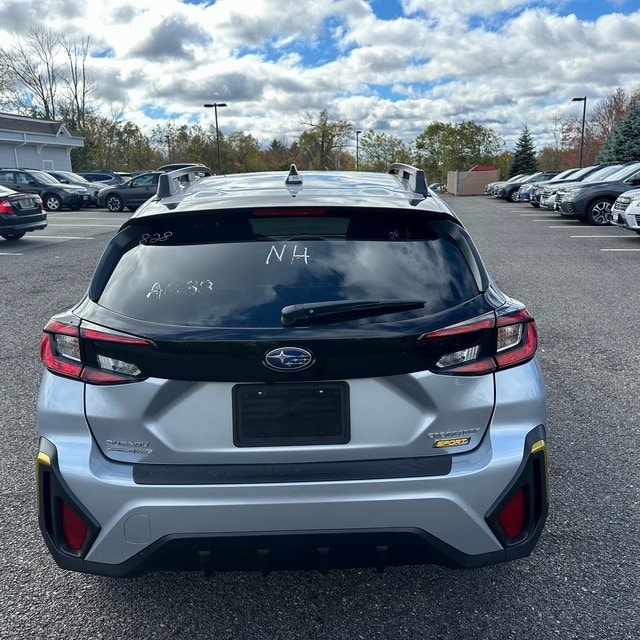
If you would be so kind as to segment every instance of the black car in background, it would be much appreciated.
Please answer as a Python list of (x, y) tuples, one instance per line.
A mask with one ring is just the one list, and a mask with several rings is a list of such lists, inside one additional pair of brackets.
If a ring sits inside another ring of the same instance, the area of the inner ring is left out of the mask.
[(25, 233), (43, 229), (47, 226), (47, 215), (44, 210), (41, 198), (36, 194), (22, 193), (0, 186), (0, 236), (9, 241), (17, 240), (23, 237)]
[(85, 187), (77, 185), (65, 185), (44, 171), (32, 169), (2, 168), (0, 172), (0, 185), (16, 191), (27, 193), (35, 193), (40, 196), (46, 210), (54, 212), (58, 211), (65, 207), (72, 209), (77, 209), (88, 205), (90, 193)]
[(140, 174), (121, 184), (115, 184), (101, 189), (98, 194), (98, 206), (103, 206), (112, 212), (119, 212), (126, 208), (133, 211), (156, 193), (159, 176), (165, 172), (159, 171), (153, 171)]

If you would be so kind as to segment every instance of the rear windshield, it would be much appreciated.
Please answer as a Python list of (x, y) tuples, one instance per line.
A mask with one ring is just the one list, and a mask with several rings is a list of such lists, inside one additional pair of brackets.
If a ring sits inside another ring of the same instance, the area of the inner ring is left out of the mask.
[(106, 251), (92, 284), (91, 297), (101, 305), (120, 314), (146, 321), (189, 326), (226, 327), (281, 327), (281, 310), (286, 305), (345, 300), (386, 300), (407, 299), (424, 301), (425, 307), (375, 319), (379, 322), (437, 313), (471, 300), (479, 294), (478, 267), (465, 232), (449, 220), (430, 220), (425, 216), (359, 212), (358, 216), (310, 208), (292, 216), (267, 210), (223, 215), (197, 214), (165, 217), (148, 226), (132, 225), (119, 233)]

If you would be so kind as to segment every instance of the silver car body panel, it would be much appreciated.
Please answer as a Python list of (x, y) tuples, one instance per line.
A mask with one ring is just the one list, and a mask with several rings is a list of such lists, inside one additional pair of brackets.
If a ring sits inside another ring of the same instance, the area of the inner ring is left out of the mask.
[[(487, 511), (514, 476), (523, 458), (526, 436), (537, 426), (546, 423), (546, 398), (539, 364), (536, 357), (525, 365), (474, 379), (447, 381), (451, 397), (437, 400), (445, 406), (454, 401), (463, 402), (459, 416), (479, 415), (475, 404), (483, 404), (495, 378), (496, 406), (484, 438), (473, 450), (454, 454), (451, 472), (444, 476), (374, 480), (252, 484), (196, 485), (140, 485), (133, 482), (133, 465), (107, 459), (92, 437), (85, 415), (85, 384), (45, 373), (38, 403), (40, 435), (55, 440), (59, 469), (73, 495), (82, 503), (92, 505), (92, 514), (102, 527), (85, 560), (95, 563), (120, 564), (164, 536), (201, 532), (205, 534), (243, 534), (269, 532), (336, 530), (342, 531), (408, 527), (420, 529), (444, 541), (465, 554), (485, 554), (502, 548), (484, 519)], [(372, 433), (365, 432), (366, 418), (355, 423), (356, 442), (344, 447), (310, 448), (303, 457), (300, 450), (234, 452), (233, 460), (244, 461), (268, 454), (269, 461), (286, 460), (295, 453), (298, 459), (341, 459), (347, 451), (349, 458), (383, 456), (402, 448), (416, 456), (424, 452), (431, 423), (417, 429), (419, 411), (416, 397), (398, 401), (414, 407), (400, 412), (399, 427), (408, 415), (414, 421), (393, 437), (380, 428), (380, 420)], [(210, 461), (224, 455), (230, 436), (218, 434), (205, 457)], [(96, 397), (116, 421), (123, 419), (106, 401), (108, 394), (96, 394), (94, 388), (86, 387), (87, 394), (98, 407)], [(380, 393), (386, 389), (382, 381), (360, 381), (363, 389)], [(155, 428), (158, 442), (167, 437), (166, 424), (149, 422), (150, 434)], [(193, 448), (188, 437), (173, 436), (172, 447)], [(100, 422), (95, 416), (90, 419), (104, 428), (111, 421), (105, 416)], [(188, 435), (198, 437), (196, 428), (186, 426)], [(360, 405), (364, 400), (356, 386), (355, 400)], [(462, 400), (471, 389), (471, 399)], [(195, 394), (207, 392), (198, 387)]]

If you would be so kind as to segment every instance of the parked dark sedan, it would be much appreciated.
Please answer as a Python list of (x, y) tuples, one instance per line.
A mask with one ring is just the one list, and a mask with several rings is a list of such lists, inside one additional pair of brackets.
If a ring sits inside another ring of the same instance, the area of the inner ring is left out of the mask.
[(119, 212), (126, 208), (133, 211), (156, 193), (159, 176), (164, 174), (164, 172), (158, 171), (152, 171), (135, 176), (123, 184), (119, 184), (106, 187), (100, 190), (98, 194), (98, 206), (104, 206), (110, 211), (115, 212)]
[(42, 200), (39, 195), (19, 192), (0, 186), (0, 236), (11, 241), (20, 239), (28, 232), (44, 229), (47, 225), (47, 215), (44, 209)]

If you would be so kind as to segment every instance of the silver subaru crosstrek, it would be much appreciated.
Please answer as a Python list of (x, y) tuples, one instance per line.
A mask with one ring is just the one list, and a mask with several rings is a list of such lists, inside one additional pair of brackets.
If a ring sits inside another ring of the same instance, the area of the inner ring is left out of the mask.
[(83, 299), (45, 324), (41, 350), (45, 370), (38, 402), (39, 451), (37, 457), (39, 524), (50, 552), (61, 568), (110, 576), (129, 576), (156, 570), (260, 570), (362, 566), (433, 563), (456, 567), (473, 567), (524, 557), (533, 550), (547, 518), (546, 403), (534, 318), (522, 304), (497, 289), (461, 221), (444, 200), (429, 189), (422, 170), (394, 163), (387, 173), (296, 171), (217, 176), (184, 168), (161, 176), (157, 193), (126, 221), (106, 248)]

